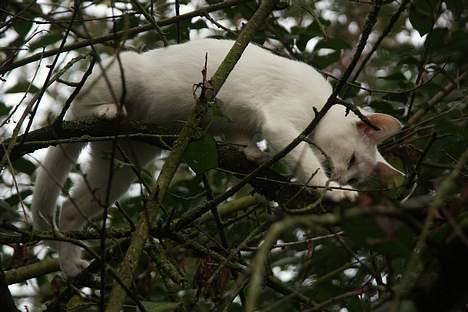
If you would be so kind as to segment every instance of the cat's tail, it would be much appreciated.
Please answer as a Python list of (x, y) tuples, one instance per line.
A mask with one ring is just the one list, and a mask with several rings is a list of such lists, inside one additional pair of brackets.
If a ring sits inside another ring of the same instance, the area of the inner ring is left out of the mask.
[(87, 143), (75, 143), (65, 144), (49, 148), (46, 157), (38, 171), (38, 174), (36, 179), (32, 202), (32, 213), (33, 225), (36, 230), (44, 230), (51, 229), (56, 205), (59, 194), (70, 171), (72, 166), (76, 162), (81, 151), (86, 144)]

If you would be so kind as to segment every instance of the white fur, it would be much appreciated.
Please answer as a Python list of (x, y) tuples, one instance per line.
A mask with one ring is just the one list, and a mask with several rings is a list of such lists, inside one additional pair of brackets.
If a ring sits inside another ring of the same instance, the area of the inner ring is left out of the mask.
[[(217, 98), (221, 100), (221, 109), (228, 118), (214, 117), (209, 130), (211, 134), (222, 137), (228, 142), (244, 145), (246, 156), (254, 161), (262, 161), (266, 156), (256, 147), (255, 136), (260, 132), (273, 152), (281, 150), (295, 138), (314, 117), (314, 107), (319, 110), (332, 92), (330, 84), (314, 69), (306, 64), (282, 58), (254, 45), (249, 45), (219, 93)], [(118, 108), (122, 94), (122, 81), (120, 68), (115, 58), (105, 64), (107, 80), (97, 68), (86, 84), (81, 96), (70, 109), (67, 119), (73, 120), (97, 117), (111, 119), (122, 113), (126, 119), (152, 123), (177, 131), (188, 117), (195, 103), (192, 91), (193, 85), (201, 81), (205, 54), (208, 53), (208, 78), (212, 75), (232, 45), (234, 41), (206, 39), (137, 54), (130, 52), (120, 53), (126, 89), (124, 107)], [(347, 185), (352, 178), (361, 180), (369, 175), (377, 164), (383, 160), (377, 149), (377, 140), (371, 138), (371, 131), (360, 123), (359, 119), (351, 113), (347, 118), (343, 108), (334, 106), (311, 136), (312, 140), (326, 153), (333, 163), (334, 170), (330, 182), (320, 162), (325, 158), (306, 143), (302, 143), (286, 156), (285, 160), (299, 182), (317, 186), (334, 186)], [(134, 172), (130, 166), (114, 167), (112, 185), (107, 203), (109, 167), (110, 142), (91, 143), (92, 159), (85, 171), (86, 180), (74, 186), (69, 199), (64, 202), (60, 216), (59, 229), (65, 231), (81, 229), (87, 221), (102, 212), (103, 207), (110, 205), (126, 191), (135, 177)], [(70, 169), (71, 164), (75, 162), (84, 143), (50, 148), (42, 169), (38, 175), (32, 206), (35, 229), (48, 229), (52, 223), (57, 197)], [(142, 167), (158, 154), (158, 150), (145, 144), (131, 141), (122, 141), (121, 145), (125, 156), (117, 151), (116, 158), (126, 161), (128, 157), (138, 167)], [(60, 243), (58, 248), (62, 270), (69, 276), (77, 275), (87, 264), (80, 258), (80, 249), (68, 243)], [(331, 200), (354, 199), (358, 193), (347, 190), (327, 190), (325, 196)], [(399, 128), (390, 116), (379, 114), (387, 118), (391, 128), (378, 133), (384, 139), (395, 133)], [(352, 167), (347, 166), (354, 152), (356, 160)]]

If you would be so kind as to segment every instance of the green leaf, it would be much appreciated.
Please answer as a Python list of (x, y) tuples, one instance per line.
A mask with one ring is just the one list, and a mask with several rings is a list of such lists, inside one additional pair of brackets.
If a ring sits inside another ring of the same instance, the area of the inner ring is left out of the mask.
[(26, 159), (22, 158), (15, 160), (12, 164), (15, 171), (26, 173), (26, 174), (31, 175), (36, 169), (36, 165), (30, 161)]
[(343, 40), (333, 38), (329, 39), (325, 39), (321, 40), (316, 44), (315, 49), (315, 50), (324, 49), (343, 50), (346, 49), (351, 49), (351, 47), (349, 43)]
[(374, 221), (368, 218), (355, 218), (347, 220), (346, 224), (343, 224), (343, 228), (349, 237), (352, 238), (355, 243), (366, 245), (371, 245), (384, 239), (384, 234), (382, 231)]
[(434, 28), (433, 30), (428, 36), (425, 41), (425, 46), (427, 47), (428, 51), (435, 52), (440, 50), (444, 50), (447, 48), (449, 37), (450, 37), (449, 32), (447, 28)]
[[(38, 92), (40, 89), (38, 87), (27, 81), (21, 81), (17, 83), (17, 84), (10, 88), (5, 91), (5, 93), (22, 93), (26, 92), (33, 93)], [(0, 110), (1, 112), (1, 108)]]
[(429, 32), (432, 28), (434, 20), (433, 17), (416, 6), (416, 5), (412, 4), (410, 8), (409, 17), (409, 19), (413, 27), (419, 32), (420, 36), (423, 36)]
[(198, 174), (203, 173), (207, 171), (218, 167), (218, 157), (216, 145), (216, 142), (213, 137), (207, 134), (203, 134), (200, 138), (195, 140), (190, 143), (185, 152), (184, 158), (191, 168)]
[(317, 68), (322, 69), (338, 61), (340, 57), (340, 52), (335, 50), (332, 53), (324, 55), (319, 55), (315, 54), (313, 57), (312, 61), (312, 65)]
[(5, 105), (4, 102), (0, 102), (0, 116), (4, 116), (8, 115), (9, 111), (10, 113), (10, 108)]
[(193, 29), (199, 29), (208, 28), (208, 27), (205, 21), (201, 19), (197, 20), (196, 22), (192, 23), (191, 22), (190, 28)]
[(26, 190), (24, 191), (19, 192), (21, 193), (14, 194), (4, 200), (8, 205), (12, 206), (16, 205), (21, 201), (19, 200), (24, 199), (33, 193), (32, 192), (31, 190)]
[(357, 296), (349, 297), (346, 301), (346, 308), (347, 308), (349, 312), (358, 312), (371, 311), (370, 307), (366, 306), (366, 301), (364, 300), (361, 301), (359, 297), (360, 296), (355, 295)]
[(451, 37), (447, 48), (449, 48), (451, 52), (455, 55), (460, 54), (462, 59), (463, 61), (465, 56), (464, 52), (468, 50), (468, 34), (466, 31), (462, 30), (458, 30), (456, 31), (451, 33)]
[(50, 32), (48, 34), (33, 42), (29, 45), (30, 50), (34, 50), (40, 48), (44, 48), (58, 41), (63, 38), (63, 34), (58, 32)]
[(426, 15), (431, 16), (435, 16), (435, 14), (438, 10), (440, 0), (412, 0), (412, 5), (414, 6), (420, 11)]
[(0, 199), (0, 211), (10, 210), (12, 211), (14, 210), (8, 202), (4, 200)]
[(291, 30), (291, 34), (295, 36), (296, 38), (296, 44), (298, 48), (302, 51), (304, 51), (306, 46), (310, 39), (322, 35), (319, 25), (317, 22), (313, 22), (313, 23), (306, 27), (306, 28), (294, 26)]
[(23, 40), (27, 34), (30, 30), (33, 24), (32, 21), (19, 21), (21, 22), (13, 23), (13, 27), (14, 29)]
[(16, 207), (15, 207), (11, 205), (5, 200), (0, 199), (0, 222), (7, 222), (15, 220), (17, 220), (17, 214)]

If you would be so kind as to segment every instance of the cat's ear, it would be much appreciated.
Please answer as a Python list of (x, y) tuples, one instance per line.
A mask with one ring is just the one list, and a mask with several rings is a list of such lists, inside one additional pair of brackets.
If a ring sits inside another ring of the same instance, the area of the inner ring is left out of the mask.
[(361, 120), (358, 121), (356, 125), (359, 130), (365, 135), (374, 143), (378, 145), (387, 139), (398, 133), (401, 130), (402, 126), (399, 120), (391, 116), (386, 114), (374, 113), (366, 116), (372, 124), (379, 128), (381, 130), (376, 130), (372, 128)]
[(377, 160), (374, 170), (382, 180), (390, 179), (396, 176), (406, 176), (406, 174), (397, 169), (387, 162), (379, 152), (377, 152), (377, 156), (376, 160)]

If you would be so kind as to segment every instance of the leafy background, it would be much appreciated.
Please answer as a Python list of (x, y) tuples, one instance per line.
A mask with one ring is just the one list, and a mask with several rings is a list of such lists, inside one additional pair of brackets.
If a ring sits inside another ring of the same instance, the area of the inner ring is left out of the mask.
[[(468, 220), (467, 145), (468, 141), (466, 88), (468, 40), (466, 0), (433, 0), (393, 1), (384, 1), (374, 29), (350, 81), (341, 93), (342, 99), (368, 109), (396, 115), (405, 126), (401, 134), (380, 148), (387, 158), (407, 176), (395, 181), (375, 181), (360, 187), (362, 191), (357, 203), (330, 204), (325, 203), (297, 211), (306, 206), (291, 197), (280, 199), (281, 183), (271, 178), (260, 188), (255, 185), (244, 188), (219, 207), (221, 217), (208, 213), (184, 228), (178, 235), (155, 236), (148, 242), (131, 289), (148, 311), (243, 311), (247, 300), (246, 291), (252, 274), (263, 268), (266, 277), (258, 291), (257, 310), (263, 311), (465, 311), (468, 306)], [(176, 6), (182, 14), (219, 2), (215, 1), (159, 1), (82, 1), (75, 23), (70, 24), (75, 3), (68, 1), (5, 1), (0, 4), (0, 69), (2, 76), (0, 99), (0, 135), (6, 139), (28, 130), (44, 127), (52, 122), (71, 93), (88, 65), (90, 51), (95, 50), (102, 58), (122, 49), (145, 50), (164, 46), (164, 40), (154, 28), (62, 52), (53, 67), (54, 56), (39, 58), (34, 62), (19, 63), (39, 53), (148, 24), (148, 15), (158, 22), (176, 15)], [(54, 252), (27, 234), (31, 231), (29, 209), (36, 168), (44, 150), (11, 161), (3, 159), (0, 181), (1, 231), (1, 290), (4, 294), (8, 283), (17, 309), (24, 311), (95, 311), (102, 296), (101, 270), (95, 265), (82, 277), (68, 282), (59, 274)], [(319, 69), (334, 84), (348, 66), (374, 0), (341, 0), (299, 1), (282, 4), (256, 34), (254, 41), (283, 56), (305, 62)], [(226, 191), (242, 176), (216, 166), (228, 159), (226, 153), (218, 153), (211, 137), (201, 134), (184, 156), (189, 166), (181, 165), (164, 203), (165, 212), (158, 215), (158, 226)], [(235, 39), (256, 8), (255, 0), (161, 27), (168, 44), (208, 37)], [(136, 183), (112, 212), (111, 227), (122, 234), (137, 222), (143, 200), (141, 183)], [(107, 252), (111, 266), (117, 269), (130, 240), (124, 235), (108, 239)], [(140, 182), (151, 183), (164, 160), (164, 156), (152, 164)], [(49, 72), (57, 73), (63, 69), (63, 75), (49, 87), (46, 83)], [(259, 245), (269, 237), (273, 246), (259, 252)], [(136, 303), (128, 299), (123, 310), (137, 311)], [(48, 269), (41, 271), (30, 265), (38, 261)], [(111, 278), (107, 275), (105, 289), (111, 290)], [(220, 261), (229, 255), (230, 266)], [(265, 256), (265, 262), (257, 263), (260, 254)], [(81, 173), (78, 165), (72, 179)], [(67, 68), (75, 57), (81, 58)]]

